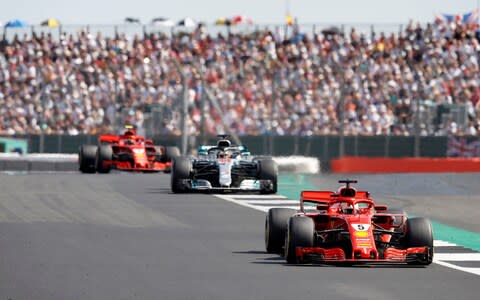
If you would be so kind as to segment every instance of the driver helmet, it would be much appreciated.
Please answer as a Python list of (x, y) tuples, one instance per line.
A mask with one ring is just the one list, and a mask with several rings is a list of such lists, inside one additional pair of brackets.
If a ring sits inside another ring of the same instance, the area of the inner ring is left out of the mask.
[(226, 158), (226, 153), (224, 151), (220, 150), (219, 152), (218, 150), (217, 157), (218, 158)]
[(128, 130), (126, 131), (125, 131), (124, 135), (127, 137), (134, 136), (135, 134), (132, 130)]
[(341, 210), (342, 208), (342, 213), (347, 214), (353, 214), (354, 212), (354, 206), (352, 204), (346, 203), (342, 203)]
[(231, 146), (231, 144), (229, 140), (220, 140), (219, 142), (218, 140), (217, 146), (218, 148), (223, 149), (227, 148)]
[(130, 145), (135, 144), (135, 136), (132, 131), (127, 131), (125, 134), (125, 143)]
[(231, 158), (232, 156), (232, 151), (228, 150), (225, 150), (224, 153), (225, 153), (225, 157), (227, 158)]

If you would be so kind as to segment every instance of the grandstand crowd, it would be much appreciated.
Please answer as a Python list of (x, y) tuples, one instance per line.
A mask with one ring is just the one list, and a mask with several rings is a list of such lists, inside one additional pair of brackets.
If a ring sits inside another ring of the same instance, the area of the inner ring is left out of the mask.
[[(222, 117), (228, 126), (241, 135), (336, 135), (342, 127), (346, 135), (413, 135), (417, 129), (423, 135), (480, 135), (480, 80), (479, 57), (480, 46), (475, 30), (464, 24), (438, 22), (423, 26), (411, 23), (398, 33), (386, 34), (377, 32), (361, 33), (353, 29), (347, 32), (327, 32), (310, 35), (297, 32), (286, 37), (276, 30), (244, 34), (209, 34), (203, 26), (184, 34), (151, 33), (129, 37), (121, 33), (112, 38), (84, 31), (74, 34), (62, 34), (57, 38), (43, 33), (18, 37), (0, 42), (0, 135), (48, 133), (53, 134), (86, 134), (113, 131), (118, 116), (142, 128), (148, 112), (154, 106), (163, 108), (160, 134), (181, 134), (181, 104), (184, 96), (181, 70), (187, 79), (189, 111), (188, 128), (190, 134), (199, 135), (204, 130), (212, 134), (222, 131)], [(438, 104), (464, 104), (469, 116), (465, 125), (448, 120), (435, 127), (425, 118), (416, 119), (417, 104), (420, 111)], [(222, 114), (215, 110), (210, 101), (204, 101), (207, 93), (220, 105)], [(206, 115), (205, 128), (201, 128), (202, 104)], [(344, 126), (339, 125), (342, 110), (344, 114)]]

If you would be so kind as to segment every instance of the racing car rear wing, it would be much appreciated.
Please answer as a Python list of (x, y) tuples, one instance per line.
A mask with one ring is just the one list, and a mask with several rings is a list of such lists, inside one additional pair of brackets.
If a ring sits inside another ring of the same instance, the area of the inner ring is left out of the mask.
[[(339, 201), (340, 198), (343, 198), (338, 194), (331, 191), (302, 191), (300, 199), (300, 207), (303, 212), (304, 206), (304, 202), (316, 203), (317, 210), (324, 210), (328, 209), (329, 205), (333, 202)], [(370, 193), (366, 191), (357, 191), (354, 198), (358, 200), (366, 200), (373, 203), (372, 199), (370, 197)], [(387, 210), (387, 206), (383, 205), (374, 205), (375, 209), (378, 212)]]
[(119, 137), (116, 135), (111, 135), (105, 134), (107, 135), (101, 135), (99, 138), (99, 143), (114, 143), (119, 141)]
[(300, 200), (302, 201), (307, 200), (321, 203), (324, 202), (328, 203), (329, 202), (333, 199), (332, 196), (335, 192), (327, 191), (302, 191), (301, 194)]
[(318, 210), (324, 210), (328, 209), (329, 203), (332, 199), (333, 200), (332, 196), (335, 192), (327, 191), (303, 191), (301, 192), (300, 201), (300, 210), (304, 212), (304, 202), (308, 202), (312, 203), (312, 202), (316, 204)]
[[(327, 202), (338, 199), (339, 195), (334, 192), (328, 191), (302, 191), (301, 194), (301, 199), (322, 202)], [(356, 191), (356, 193), (354, 197), (358, 199), (370, 199), (370, 193), (366, 191)]]

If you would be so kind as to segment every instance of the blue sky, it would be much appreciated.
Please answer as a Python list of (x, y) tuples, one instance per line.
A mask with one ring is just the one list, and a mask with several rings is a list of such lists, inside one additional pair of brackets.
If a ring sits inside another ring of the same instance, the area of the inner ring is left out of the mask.
[[(167, 0), (79, 0), (75, 1), (67, 0), (2, 0), (0, 12), (0, 22), (5, 23), (11, 19), (17, 18), (25, 20), (30, 24), (37, 24), (48, 17), (56, 17), (66, 24), (110, 24), (121, 23), (126, 16), (139, 17), (146, 24), (154, 17), (169, 17), (175, 20), (188, 16), (207, 23), (213, 23), (217, 17), (243, 14), (248, 16), (258, 23), (283, 23), (285, 14), (287, 0)], [(300, 23), (374, 23), (378, 24), (393, 23), (405, 23), (411, 19), (418, 21), (425, 22), (433, 20), (435, 14), (444, 13), (460, 14), (476, 8), (479, 4), (479, 0), (404, 0), (400, 1), (380, 0), (335, 0), (331, 1), (317, 0), (290, 0), (290, 10)]]

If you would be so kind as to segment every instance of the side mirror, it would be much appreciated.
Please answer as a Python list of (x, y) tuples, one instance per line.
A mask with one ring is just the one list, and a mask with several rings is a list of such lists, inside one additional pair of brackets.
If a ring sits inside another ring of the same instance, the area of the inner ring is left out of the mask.
[(385, 205), (375, 205), (375, 207), (374, 207), (377, 212), (383, 212), (387, 210), (389, 208)]
[(318, 204), (316, 207), (317, 210), (328, 210), (329, 206), (328, 204)]

